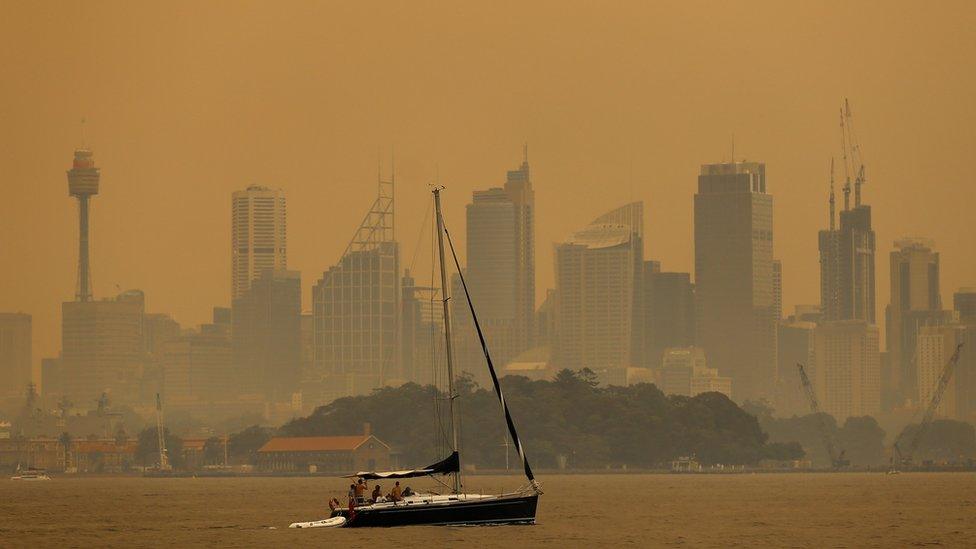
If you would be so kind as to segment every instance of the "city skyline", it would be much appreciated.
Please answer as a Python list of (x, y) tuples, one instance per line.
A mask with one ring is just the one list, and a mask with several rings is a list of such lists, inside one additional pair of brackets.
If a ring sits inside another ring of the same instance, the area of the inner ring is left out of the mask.
[[(368, 91), (364, 105), (357, 92), (383, 88), (379, 75), (406, 78), (412, 56), (448, 61), (433, 44), (410, 38), (389, 58), (374, 47), (357, 50), (361, 28), (335, 29), (332, 50), (349, 53), (348, 59), (296, 51), (297, 40), (324, 41), (316, 29), (289, 15), (289, 34), (271, 18), (265, 43), (239, 42), (242, 47), (219, 60), (225, 77), (208, 73), (219, 61), (183, 44), (162, 51), (152, 40), (117, 49), (127, 27), (154, 38), (159, 18), (97, 6), (83, 11), (66, 9), (42, 21), (26, 7), (13, 7), (10, 20), (22, 22), (5, 41), (33, 28), (61, 38), (34, 51), (4, 47), (5, 67), (25, 85), (0, 90), (4, 104), (25, 106), (10, 112), (0, 154), (7, 172), (7, 198), (0, 207), (0, 227), (10, 245), (0, 248), (0, 261), (19, 267), (0, 273), (0, 309), (33, 314), (35, 373), (42, 358), (56, 355), (61, 338), (58, 305), (74, 295), (77, 261), (77, 205), (64, 193), (65, 156), (84, 143), (96, 153), (104, 190), (93, 203), (92, 277), (95, 299), (132, 287), (145, 291), (148, 311), (166, 311), (186, 327), (209, 322), (211, 307), (231, 291), (225, 252), (230, 233), (223, 217), (229, 193), (255, 183), (285, 189), (290, 198), (290, 226), (289, 267), (303, 272), (303, 309), (310, 310), (310, 292), (317, 275), (336, 260), (372, 186), (378, 148), (396, 153), (403, 255), (410, 258), (426, 205), (426, 184), (439, 179), (446, 185), (445, 212), (457, 227), (470, 192), (496, 183), (499, 170), (516, 162), (523, 142), (530, 143), (537, 205), (537, 306), (552, 284), (552, 247), (591, 215), (632, 199), (645, 200), (648, 221), (645, 254), (678, 272), (692, 272), (692, 197), (698, 164), (728, 160), (734, 133), (737, 159), (762, 158), (775, 181), (777, 258), (783, 260), (783, 309), (819, 300), (815, 234), (827, 221), (824, 166), (838, 148), (836, 105), (845, 95), (851, 98), (870, 175), (868, 187), (879, 256), (886, 257), (895, 239), (918, 234), (934, 238), (946, 260), (942, 274), (943, 302), (959, 287), (975, 285), (976, 260), (956, 235), (974, 232), (974, 220), (954, 204), (972, 185), (964, 162), (974, 145), (975, 113), (954, 107), (976, 92), (976, 82), (960, 71), (973, 49), (953, 39), (963, 22), (944, 7), (881, 23), (865, 7), (853, 6), (843, 22), (814, 11), (795, 19), (775, 9), (745, 15), (728, 6), (718, 6), (697, 40), (736, 45), (709, 58), (686, 52), (672, 59), (646, 54), (674, 41), (687, 49), (690, 39), (665, 28), (653, 37), (641, 32), (651, 13), (632, 14), (616, 42), (581, 39), (567, 62), (549, 43), (577, 43), (524, 32), (545, 18), (540, 8), (528, 7), (518, 23), (489, 16), (462, 24), (472, 42), (451, 34), (459, 51), (484, 59), (476, 43), (487, 36), (518, 37), (495, 45), (502, 66), (457, 67), (452, 89), (485, 112), (464, 114), (467, 104), (450, 101), (440, 79), (391, 98)], [(338, 89), (318, 77), (367, 60), (378, 67)], [(231, 14), (200, 12), (200, 22), (229, 17), (245, 27), (270, 18), (259, 9)], [(405, 23), (426, 25), (422, 16), (401, 15), (370, 30), (395, 38)], [(888, 289), (888, 262), (878, 261), (876, 318), (881, 319)], [(209, 47), (221, 42), (182, 21), (163, 18)], [(897, 37), (904, 31), (932, 45), (923, 59)], [(863, 60), (849, 66), (828, 62), (857, 44)], [(755, 36), (733, 35), (734, 22), (766, 22)], [(610, 84), (589, 94), (571, 91), (581, 78)], [(935, 89), (907, 75), (950, 75)], [(152, 73), (136, 70), (130, 54), (158, 65)], [(737, 72), (742, 60), (753, 62), (755, 77), (743, 80)], [(264, 92), (232, 83), (263, 77)], [(822, 34), (795, 42), (813, 24), (827, 27)], [(39, 100), (50, 106), (38, 117), (29, 105)], [(47, 56), (67, 43), (75, 54)], [(106, 60), (95, 66), (75, 62), (88, 56)], [(58, 84), (69, 75), (78, 85), (69, 90)], [(621, 87), (612, 74), (632, 74)], [(683, 8), (671, 7), (669, 15), (687, 15)], [(454, 231), (461, 250), (464, 232)], [(498, 86), (479, 91), (492, 78)], [(907, 112), (906, 105), (927, 105)]]

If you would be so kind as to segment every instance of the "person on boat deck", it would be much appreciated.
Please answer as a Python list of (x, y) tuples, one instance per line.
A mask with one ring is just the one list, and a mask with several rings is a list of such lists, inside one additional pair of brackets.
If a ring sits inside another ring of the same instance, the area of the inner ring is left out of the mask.
[(395, 502), (400, 501), (403, 499), (402, 493), (399, 481), (396, 481), (395, 485), (390, 494), (390, 499)]
[(334, 512), (339, 508), (341, 504), (337, 498), (333, 497), (332, 499), (331, 497), (329, 504), (330, 512)]
[(360, 478), (355, 486), (354, 484), (355, 499), (357, 504), (365, 504), (365, 494), (367, 489), (367, 485), (365, 484), (364, 479)]
[(373, 503), (378, 502), (382, 497), (381, 486), (378, 484), (376, 484), (372, 492), (371, 499)]
[(351, 507), (354, 503), (356, 499), (356, 485), (351, 483), (349, 488), (348, 495), (348, 499)]

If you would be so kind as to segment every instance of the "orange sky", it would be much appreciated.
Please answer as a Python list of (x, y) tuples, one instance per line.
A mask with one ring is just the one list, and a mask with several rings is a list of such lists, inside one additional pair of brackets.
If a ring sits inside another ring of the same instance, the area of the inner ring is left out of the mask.
[(81, 139), (80, 120), (87, 117), (86, 139), (103, 174), (93, 213), (93, 279), (96, 298), (115, 293), (115, 287), (144, 289), (151, 312), (168, 312), (187, 327), (207, 320), (211, 305), (229, 303), (230, 192), (255, 183), (287, 189), (290, 268), (301, 270), (307, 304), (312, 283), (340, 254), (373, 196), (378, 151), (397, 150), (399, 236), (409, 264), (428, 200), (426, 184), (439, 174), (446, 191), (446, 216), (463, 238), (463, 207), (473, 189), (500, 184), (528, 141), (537, 199), (539, 294), (552, 285), (552, 244), (598, 214), (633, 198), (646, 201), (648, 257), (662, 260), (666, 270), (693, 270), (692, 202), (699, 163), (728, 160), (730, 136), (735, 133), (737, 158), (765, 161), (774, 201), (776, 255), (784, 261), (784, 307), (819, 301), (816, 231), (826, 224), (826, 164), (841, 148), (836, 109), (849, 96), (868, 169), (865, 201), (874, 207), (878, 244), (878, 318), (888, 300), (887, 255), (896, 236), (932, 236), (942, 254), (942, 298), (950, 307), (952, 290), (976, 283), (973, 153), (976, 149), (976, 8), (969, 2), (908, 3), (884, 2), (678, 2), (671, 4), (582, 2), (398, 3), (208, 2), (0, 2), (4, 23), (0, 38), (0, 186), (0, 310), (34, 314), (35, 362), (60, 348), (60, 302), (73, 297), (76, 277), (77, 214), (64, 174)]

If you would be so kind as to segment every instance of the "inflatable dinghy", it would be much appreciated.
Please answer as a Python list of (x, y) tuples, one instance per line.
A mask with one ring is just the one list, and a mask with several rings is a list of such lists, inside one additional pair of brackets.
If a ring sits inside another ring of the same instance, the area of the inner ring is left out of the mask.
[(317, 528), (342, 527), (346, 522), (346, 518), (341, 516), (337, 516), (326, 519), (308, 522), (300, 522), (292, 523), (288, 528)]

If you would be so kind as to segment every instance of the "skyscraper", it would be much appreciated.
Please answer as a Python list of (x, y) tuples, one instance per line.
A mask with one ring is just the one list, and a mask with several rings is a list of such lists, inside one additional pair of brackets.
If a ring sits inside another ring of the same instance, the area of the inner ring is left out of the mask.
[(326, 402), (342, 396), (367, 393), (393, 379), (403, 379), (397, 363), (400, 297), (399, 246), (395, 239), (394, 220), (394, 182), (391, 177), (391, 181), (378, 181), (377, 196), (339, 261), (325, 272), (313, 288), (314, 365), (312, 375), (307, 384), (309, 395), (302, 394), (305, 402)]
[(76, 296), (77, 301), (90, 301), (92, 297), (89, 258), (89, 199), (98, 194), (99, 190), (100, 173), (99, 169), (95, 167), (92, 152), (86, 149), (75, 150), (72, 169), (67, 171), (67, 175), (69, 187), (69, 195), (77, 198), (79, 205), (79, 257)]
[(558, 367), (576, 369), (587, 367), (595, 371), (624, 370), (639, 363), (640, 357), (635, 341), (640, 334), (635, 325), (640, 300), (638, 280), (642, 270), (642, 203), (638, 202), (626, 205), (598, 218), (590, 225), (576, 232), (555, 248), (556, 302), (556, 327), (557, 341), (553, 356)]
[(258, 278), (265, 269), (278, 270), (287, 269), (286, 222), (286, 202), (283, 190), (253, 185), (244, 190), (234, 192), (232, 198), (232, 295), (232, 299), (242, 297), (254, 279)]
[(773, 200), (766, 190), (765, 164), (752, 161), (702, 165), (698, 181), (698, 191), (695, 197), (695, 266), (697, 345), (704, 348), (711, 366), (717, 368), (721, 375), (732, 377), (737, 399), (753, 399), (770, 396), (776, 379), (776, 326), (773, 284)]
[(814, 329), (814, 366), (809, 373), (823, 411), (832, 415), (839, 423), (851, 416), (877, 415), (881, 408), (880, 358), (879, 353), (879, 332), (877, 326), (862, 320), (824, 322)]
[[(475, 306), (495, 361), (501, 366), (532, 345), (534, 325), (534, 192), (531, 185), (527, 157), (519, 168), (508, 172), (505, 186), (474, 192), (471, 203), (466, 206), (467, 250), (466, 274)], [(460, 345), (461, 349), (471, 350), (458, 358), (463, 362), (481, 362), (480, 345)]]
[(114, 402), (130, 402), (138, 401), (143, 370), (145, 345), (143, 332), (145, 299), (143, 292), (136, 290), (129, 290), (112, 299), (66, 302), (62, 304), (62, 361), (64, 392), (67, 396), (80, 405), (91, 403), (104, 392), (109, 393)]
[[(240, 389), (246, 394), (259, 394), (274, 402), (290, 401), (292, 394), (298, 391), (301, 377), (301, 283), (300, 274), (296, 271), (265, 269), (259, 278), (253, 280), (245, 294), (233, 301), (232, 328), (234, 364), (237, 369), (235, 380), (240, 383)], [(202, 344), (213, 346), (212, 337), (219, 333), (203, 334)]]
[(886, 340), (889, 357), (890, 371), (884, 374), (883, 392), (886, 406), (899, 406), (908, 403), (920, 406), (917, 379), (917, 337), (921, 326), (938, 326), (953, 322), (953, 312), (942, 310), (939, 280), (939, 254), (934, 249), (934, 244), (931, 240), (922, 238), (904, 238), (894, 243), (896, 249), (890, 253), (890, 301), (886, 311)]
[(670, 272), (661, 272), (658, 261), (645, 261), (643, 273), (643, 299), (641, 307), (643, 312), (643, 367), (653, 369), (660, 368), (664, 351), (669, 348), (686, 348), (695, 344), (695, 317), (694, 286), (691, 281), (690, 273)]
[(32, 381), (32, 315), (21, 313), (0, 313), (0, 388), (0, 397), (24, 394), (28, 383)]
[[(162, 344), (162, 396), (168, 404), (178, 403), (183, 404), (211, 402), (215, 400), (236, 397), (235, 387), (228, 380), (239, 379), (239, 372), (234, 371), (232, 358), (231, 327), (227, 322), (221, 322), (215, 313), (214, 322), (201, 325), (198, 329), (190, 330)], [(288, 372), (280, 371), (275, 374), (288, 375)]]
[[(860, 203), (860, 192), (856, 193), (855, 206), (851, 209), (845, 197), (845, 207), (840, 214), (840, 229), (835, 228), (835, 202), (833, 186), (833, 174), (831, 174), (830, 207), (829, 229), (819, 231), (818, 235), (821, 271), (821, 302), (825, 320), (863, 320), (872, 324), (876, 323), (875, 258), (875, 234), (872, 227), (870, 206)], [(849, 191), (849, 181), (845, 186), (845, 196)]]
[(976, 287), (964, 287), (955, 292), (953, 296), (954, 310), (958, 313), (960, 321), (966, 323), (976, 323)]
[[(951, 324), (921, 326), (916, 337), (916, 366), (915, 370), (918, 399), (918, 408), (923, 409), (929, 405), (938, 386), (944, 367), (955, 351), (957, 345), (964, 342), (966, 327), (957, 324)], [(937, 417), (958, 419), (957, 396), (968, 396), (957, 388), (959, 377), (953, 375), (936, 410)], [(956, 373), (961, 369), (957, 362)], [(964, 381), (970, 376), (962, 376)]]

